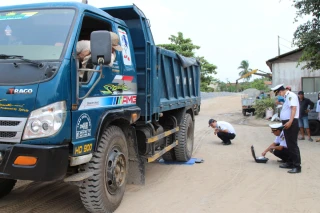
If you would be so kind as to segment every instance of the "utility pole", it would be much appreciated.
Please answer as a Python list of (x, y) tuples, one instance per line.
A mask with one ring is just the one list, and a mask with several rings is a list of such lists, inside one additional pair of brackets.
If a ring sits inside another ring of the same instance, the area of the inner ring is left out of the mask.
[(280, 36), (278, 36), (278, 57), (280, 54)]

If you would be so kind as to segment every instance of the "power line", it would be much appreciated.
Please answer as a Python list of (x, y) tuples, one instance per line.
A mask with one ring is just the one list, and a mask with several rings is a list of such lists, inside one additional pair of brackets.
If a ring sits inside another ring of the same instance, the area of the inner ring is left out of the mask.
[(288, 49), (293, 50), (293, 48), (291, 48), (285, 45), (281, 44), (280, 45), (287, 48)]
[(279, 38), (280, 38), (290, 43), (292, 43), (292, 41), (290, 41), (284, 38), (279, 36)]
[(296, 47), (289, 47), (280, 43), (280, 38), (283, 40), (288, 42), (292, 45), (293, 45), (291, 41), (290, 43), (290, 41), (286, 39), (281, 37), (279, 35), (276, 37), (278, 37), (277, 41), (278, 39), (278, 57), (280, 54), (280, 46), (282, 46), (286, 48), (291, 51)]

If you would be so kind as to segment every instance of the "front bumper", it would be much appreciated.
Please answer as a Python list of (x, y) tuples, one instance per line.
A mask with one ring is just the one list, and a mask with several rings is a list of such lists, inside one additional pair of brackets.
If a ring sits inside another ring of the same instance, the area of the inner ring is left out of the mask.
[[(23, 180), (44, 181), (48, 181), (59, 180), (63, 179), (67, 172), (68, 164), (69, 149), (68, 145), (61, 145), (57, 146), (49, 145), (32, 145), (16, 144), (14, 145), (0, 144), (0, 151), (2, 154), (2, 161), (0, 158), (0, 178), (12, 179)], [(14, 165), (14, 162), (18, 156), (31, 156), (37, 158), (37, 163), (33, 166), (22, 166)]]

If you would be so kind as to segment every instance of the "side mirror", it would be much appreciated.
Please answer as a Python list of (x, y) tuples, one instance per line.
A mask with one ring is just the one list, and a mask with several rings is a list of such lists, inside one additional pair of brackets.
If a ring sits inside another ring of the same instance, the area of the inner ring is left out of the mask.
[(106, 65), (110, 64), (111, 60), (112, 48), (111, 36), (109, 31), (93, 31), (91, 34), (90, 40), (91, 46), (91, 55), (93, 65), (97, 65), (101, 64)]

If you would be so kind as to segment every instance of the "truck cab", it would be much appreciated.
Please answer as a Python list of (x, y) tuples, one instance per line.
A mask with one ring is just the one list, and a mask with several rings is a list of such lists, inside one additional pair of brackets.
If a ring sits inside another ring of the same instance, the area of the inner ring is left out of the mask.
[[(200, 108), (200, 67), (198, 62), (156, 47), (152, 35), (148, 21), (142, 11), (134, 5), (130, 6), (100, 9), (80, 3), (45, 3), (6, 7), (0, 9), (0, 175), (0, 197), (9, 193), (17, 180), (51, 181), (60, 180), (78, 185), (84, 206), (91, 212), (101, 211), (108, 212), (114, 211), (121, 202), (127, 182), (144, 184), (144, 163), (153, 161), (162, 156), (166, 160), (188, 161), (192, 156), (194, 131), (194, 110)], [(83, 67), (77, 48), (80, 41), (90, 41), (90, 67)], [(101, 189), (105, 192), (98, 195), (93, 192)], [(114, 49), (112, 45), (121, 45), (121, 50)], [(115, 44), (111, 32), (117, 35)], [(100, 206), (93, 205), (100, 201)], [(110, 54), (115, 56), (114, 62)]]
[[(110, 110), (124, 106), (136, 106), (137, 87), (134, 57), (131, 57), (132, 48), (131, 39), (128, 39), (128, 31), (124, 22), (107, 15), (101, 11), (87, 5), (63, 3), (60, 7), (53, 7), (49, 4), (25, 5), (19, 10), (18, 6), (4, 9), (0, 17), (0, 26), (2, 30), (1, 41), (0, 69), (2, 74), (0, 81), (0, 126), (1, 134), (0, 141), (5, 142), (7, 153), (10, 148), (12, 154), (27, 149), (28, 145), (32, 144), (37, 163), (33, 167), (34, 172), (20, 172), (18, 179), (29, 179), (31, 174), (38, 174), (34, 178), (38, 180), (52, 180), (64, 176), (67, 168), (68, 155), (75, 156), (91, 153), (96, 136), (94, 131), (100, 123), (98, 118), (105, 111), (106, 105)], [(126, 46), (123, 52), (116, 51), (116, 59), (113, 66), (103, 66), (102, 75), (105, 80), (99, 82), (93, 87), (99, 76), (99, 72), (86, 72), (84, 78), (79, 78), (78, 71), (80, 67), (76, 49), (78, 40), (90, 40), (91, 32), (100, 30), (113, 31), (119, 35)], [(6, 166), (4, 173), (8, 172), (9, 178), (19, 168)], [(93, 89), (87, 97), (82, 99), (92, 87)], [(45, 160), (39, 157), (41, 154), (45, 156)], [(2, 156), (7, 156), (2, 150)], [(69, 150), (71, 142), (72, 150)], [(33, 169), (28, 167), (28, 171)]]

